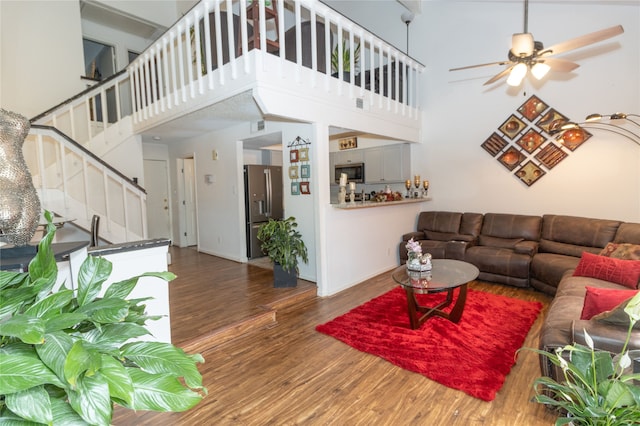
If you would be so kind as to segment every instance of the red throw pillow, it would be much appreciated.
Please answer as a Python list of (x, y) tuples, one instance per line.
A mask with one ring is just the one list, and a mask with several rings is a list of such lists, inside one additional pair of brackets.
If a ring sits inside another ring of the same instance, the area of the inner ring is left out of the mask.
[(593, 254), (583, 251), (580, 261), (573, 274), (575, 276), (581, 276), (595, 278), (616, 283), (634, 289), (638, 288), (638, 283), (640, 279), (640, 261), (636, 260), (622, 260)]
[(607, 289), (587, 286), (583, 307), (580, 319), (587, 320), (591, 319), (594, 316), (607, 311), (611, 311), (623, 302), (633, 297), (638, 291), (630, 290)]

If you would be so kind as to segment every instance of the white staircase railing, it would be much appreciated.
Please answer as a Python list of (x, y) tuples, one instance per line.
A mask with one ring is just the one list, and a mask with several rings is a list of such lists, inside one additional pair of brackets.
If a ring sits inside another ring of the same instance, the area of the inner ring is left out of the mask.
[(124, 70), (43, 113), (33, 118), (31, 122), (35, 124), (54, 127), (94, 154), (101, 157), (116, 147), (121, 142), (131, 135), (130, 120), (123, 120), (131, 117), (131, 91), (128, 73)]
[(48, 126), (32, 125), (30, 132), (23, 145), (23, 152), (41, 201), (42, 207), (66, 218), (73, 219), (79, 227), (89, 230), (92, 218), (95, 213), (101, 217), (100, 238), (110, 242), (123, 242), (147, 239), (146, 220), (146, 194), (144, 190), (90, 152), (56, 129)]
[[(196, 5), (124, 70), (32, 119), (32, 130), (24, 145), (25, 156), (44, 207), (66, 217), (75, 218), (78, 225), (88, 229), (93, 214), (101, 215), (101, 237), (114, 243), (147, 238), (145, 191), (99, 159), (135, 134), (228, 98), (261, 84), (298, 94), (298, 89), (308, 92), (306, 98), (352, 105), (375, 120), (386, 123), (392, 120), (402, 128), (418, 129), (420, 125), (418, 85), (424, 66), (317, 0), (283, 0), (275, 2), (279, 21), (278, 30), (265, 24), (265, 1), (259, 0), (257, 29), (247, 15), (248, 0), (203, 0)], [(276, 52), (268, 49), (266, 39), (278, 38), (279, 47)], [(343, 49), (359, 50), (359, 56), (351, 55), (348, 61), (343, 61)], [(252, 32), (259, 32), (259, 45), (252, 47), (249, 43)], [(337, 49), (336, 61), (332, 61), (333, 49)], [(291, 92), (293, 81), (298, 86)]]

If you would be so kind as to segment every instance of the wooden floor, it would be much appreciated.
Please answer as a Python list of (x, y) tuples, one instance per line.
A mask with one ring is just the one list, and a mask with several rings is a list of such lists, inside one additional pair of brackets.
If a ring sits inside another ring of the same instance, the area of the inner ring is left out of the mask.
[[(272, 289), (272, 271), (256, 266), (232, 262), (186, 249), (171, 248), (173, 262), (170, 268), (178, 277), (170, 286), (172, 335), (175, 344), (204, 355), (205, 361), (200, 367), (208, 394), (198, 406), (185, 413), (133, 413), (117, 408), (113, 425), (455, 425), (552, 425), (556, 417), (543, 407), (530, 401), (533, 394), (531, 383), (540, 374), (537, 355), (527, 351), (522, 352), (494, 401), (485, 402), (441, 385), (422, 376), (396, 367), (380, 358), (360, 352), (339, 341), (314, 330), (315, 325), (325, 322), (394, 287), (388, 272), (329, 298), (314, 297), (314, 284), (301, 281), (297, 289)], [(542, 301), (545, 307), (528, 336), (524, 346), (536, 347), (539, 332), (550, 298), (538, 292), (493, 284), (473, 283), (472, 288), (524, 299)]]

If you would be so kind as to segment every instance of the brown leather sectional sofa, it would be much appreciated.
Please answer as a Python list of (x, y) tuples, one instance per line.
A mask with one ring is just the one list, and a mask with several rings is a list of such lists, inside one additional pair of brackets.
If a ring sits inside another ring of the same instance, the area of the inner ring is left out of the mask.
[[(584, 251), (598, 255), (609, 242), (640, 244), (640, 224), (611, 220), (549, 214), (541, 216), (491, 213), (482, 214), (440, 211), (429, 211), (419, 213), (416, 230), (403, 235), (399, 248), (400, 263), (405, 263), (407, 256), (405, 244), (411, 238), (421, 243), (424, 251), (432, 254), (433, 258), (448, 258), (466, 261), (479, 267), (479, 280), (521, 287), (531, 287), (554, 296), (545, 318), (540, 337), (539, 348), (549, 351), (574, 342), (584, 343), (584, 328), (590, 334), (598, 348), (615, 352), (621, 350), (627, 332), (626, 328), (590, 320), (580, 320), (587, 286), (616, 289), (629, 289), (618, 284), (593, 278), (573, 276), (573, 272), (579, 262)], [(558, 379), (558, 372), (546, 357), (540, 356), (542, 373)], [(634, 330), (629, 349), (640, 349), (640, 330)]]

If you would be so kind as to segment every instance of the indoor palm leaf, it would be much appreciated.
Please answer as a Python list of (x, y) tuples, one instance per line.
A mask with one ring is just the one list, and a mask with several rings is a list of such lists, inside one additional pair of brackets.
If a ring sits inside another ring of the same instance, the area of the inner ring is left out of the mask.
[(196, 405), (206, 392), (196, 364), (204, 361), (200, 355), (189, 355), (169, 343), (131, 341), (150, 332), (144, 327), (145, 321), (153, 319), (145, 314), (144, 299), (126, 299), (141, 276), (153, 276), (169, 281), (176, 277), (170, 272), (147, 273), (113, 284), (99, 297), (104, 283), (110, 276), (112, 264), (104, 258), (88, 256), (79, 271), (77, 293), (64, 287), (52, 294), (57, 275), (57, 267), (50, 245), (55, 231), (50, 214), (45, 212), (49, 223), (46, 235), (40, 243), (38, 252), (30, 264), (28, 273), (0, 271), (0, 393), (0, 425), (110, 425), (115, 404), (138, 410), (171, 411), (185, 411)]

